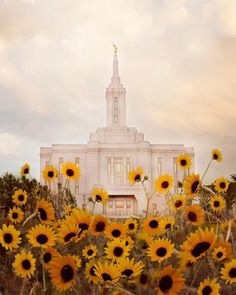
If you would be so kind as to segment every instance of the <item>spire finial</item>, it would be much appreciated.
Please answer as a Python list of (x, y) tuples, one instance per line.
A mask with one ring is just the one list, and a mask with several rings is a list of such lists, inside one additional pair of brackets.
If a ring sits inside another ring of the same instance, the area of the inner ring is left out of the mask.
[(117, 45), (113, 43), (114, 55), (117, 55), (117, 51), (118, 49)]

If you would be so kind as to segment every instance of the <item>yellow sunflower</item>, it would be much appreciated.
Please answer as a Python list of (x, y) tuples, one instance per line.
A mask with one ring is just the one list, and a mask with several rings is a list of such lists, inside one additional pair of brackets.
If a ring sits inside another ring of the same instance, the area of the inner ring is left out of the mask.
[(180, 195), (174, 195), (171, 200), (170, 199), (168, 203), (170, 207), (173, 211), (178, 211), (184, 208), (186, 203), (186, 198), (184, 196)]
[(107, 246), (105, 247), (104, 252), (105, 253), (107, 257), (105, 258), (115, 261), (122, 259), (128, 256), (129, 255), (130, 247), (128, 246), (126, 246), (126, 241), (121, 239), (116, 238), (114, 240), (107, 242)]
[(135, 262), (134, 258), (132, 259), (125, 258), (125, 259), (120, 260), (118, 263), (118, 268), (121, 273), (121, 275), (128, 279), (132, 279), (137, 276), (140, 275), (143, 270), (144, 266), (145, 266), (143, 262), (139, 261)]
[(49, 271), (50, 273), (52, 284), (61, 292), (62, 292), (70, 288), (75, 284), (76, 280), (76, 262), (74, 258), (75, 257), (69, 256), (56, 256), (51, 263)]
[(185, 271), (191, 268), (194, 264), (192, 256), (188, 253), (184, 252), (180, 252), (178, 256), (179, 260), (179, 269), (183, 270), (184, 271)]
[(51, 263), (55, 257), (60, 256), (60, 254), (55, 248), (49, 247), (45, 249), (44, 250), (42, 256), (42, 260), (44, 268), (49, 269), (51, 264)]
[(138, 182), (142, 181), (142, 177), (144, 172), (143, 171), (142, 167), (138, 166), (138, 167), (132, 170), (128, 173), (128, 179), (131, 185), (136, 184), (134, 183)]
[(125, 220), (124, 224), (126, 227), (127, 233), (135, 233), (137, 231), (138, 227), (138, 221), (136, 219), (132, 218), (129, 218)]
[(109, 284), (113, 283), (113, 284), (117, 283), (121, 275), (120, 271), (118, 270), (117, 265), (111, 262), (110, 264), (108, 261), (99, 261), (95, 264), (95, 268), (94, 271), (96, 275), (99, 279), (99, 282), (103, 284), (109, 283)]
[(68, 162), (66, 162), (62, 164), (62, 174), (69, 180), (77, 180), (79, 178), (80, 174), (80, 168), (74, 163)]
[(24, 205), (26, 203), (28, 196), (26, 192), (21, 189), (18, 190), (17, 189), (12, 197), (14, 203), (21, 206), (22, 205)]
[(212, 155), (212, 159), (218, 162), (221, 162), (223, 158), (221, 151), (220, 151), (217, 149), (213, 149), (211, 153)]
[(126, 229), (125, 225), (117, 222), (112, 222), (114, 223), (109, 224), (106, 229), (105, 234), (109, 239), (120, 238), (125, 238), (126, 236)]
[(99, 279), (95, 272), (95, 268), (96, 262), (94, 260), (90, 260), (87, 264), (86, 262), (85, 269), (85, 276), (88, 281), (89, 282), (93, 282), (91, 283), (97, 284), (99, 280)]
[(32, 252), (27, 252), (24, 250), (22, 250), (20, 254), (18, 254), (15, 256), (15, 260), (13, 264), (13, 268), (17, 276), (24, 278), (28, 277), (29, 278), (34, 274), (36, 267), (35, 268), (36, 260), (31, 253)]
[(188, 176), (185, 177), (183, 184), (184, 193), (190, 196), (193, 196), (198, 193), (198, 192), (200, 185), (200, 178), (199, 174), (195, 174), (193, 173)]
[(178, 158), (176, 160), (176, 164), (177, 164), (179, 168), (183, 169), (187, 169), (191, 167), (192, 161), (191, 157), (187, 154), (180, 154)]
[(223, 198), (224, 197), (218, 196), (217, 195), (212, 197), (211, 198), (209, 202), (210, 207), (212, 210), (213, 211), (217, 213), (222, 211), (224, 210), (226, 206), (225, 201)]
[(145, 271), (139, 275), (133, 282), (136, 286), (137, 285), (143, 289), (149, 288), (151, 283), (152, 283), (152, 279), (150, 275), (150, 273), (149, 273)]
[(224, 266), (221, 270), (221, 279), (222, 279), (228, 283), (233, 284), (231, 283), (236, 283), (236, 259), (233, 259), (229, 262), (224, 264)]
[(73, 209), (72, 205), (66, 205), (64, 208), (65, 214), (67, 215), (71, 215), (73, 213), (74, 207)]
[(139, 231), (136, 235), (136, 238), (141, 249), (144, 250), (148, 249), (149, 245), (153, 240), (153, 236), (152, 236), (145, 231), (143, 230)]
[(18, 243), (19, 245), (21, 241), (20, 234), (21, 234), (19, 230), (18, 232), (13, 225), (6, 226), (8, 225), (4, 224), (1, 230), (0, 231), (0, 242), (5, 249), (8, 250), (8, 248), (11, 252), (14, 249), (18, 248)]
[(195, 226), (199, 226), (204, 223), (205, 216), (204, 211), (200, 206), (196, 205), (190, 205), (185, 207), (185, 217), (189, 223), (190, 223)]
[(212, 256), (213, 260), (217, 261), (215, 262), (221, 261), (225, 259), (226, 259), (227, 256), (226, 249), (222, 247), (217, 247), (216, 249), (215, 247), (212, 253)]
[(13, 207), (13, 208), (9, 210), (8, 214), (8, 218), (12, 223), (17, 224), (15, 223), (20, 223), (24, 218), (24, 213), (21, 209), (17, 207)]
[(87, 259), (90, 259), (96, 256), (97, 254), (97, 246), (95, 245), (88, 245), (84, 247), (82, 251), (82, 255)]
[(233, 258), (233, 251), (232, 244), (224, 240), (220, 240), (222, 239), (218, 240), (216, 244), (215, 243), (215, 247), (221, 247), (225, 250), (226, 256), (227, 259), (230, 260)]
[(76, 267), (77, 269), (81, 267), (82, 261), (80, 257), (75, 255), (71, 256), (75, 259)]
[(53, 165), (49, 165), (47, 166), (46, 166), (42, 172), (42, 175), (43, 179), (49, 182), (54, 181), (58, 176), (58, 172), (56, 168), (57, 167), (51, 166)]
[(206, 278), (201, 282), (199, 287), (197, 291), (197, 295), (203, 295), (207, 294), (212, 295), (220, 295), (220, 285), (215, 278), (211, 279), (210, 278)]
[(20, 174), (22, 176), (24, 176), (29, 174), (30, 172), (30, 165), (27, 163), (26, 163), (21, 167)]
[(109, 198), (108, 192), (103, 189), (98, 187), (96, 187), (92, 189), (91, 193), (93, 201), (96, 202), (100, 203), (105, 204)]
[(64, 221), (65, 222), (62, 222), (61, 226), (58, 230), (58, 232), (57, 236), (58, 242), (63, 243), (61, 244), (66, 244), (72, 241), (77, 241), (77, 240), (82, 237), (78, 235), (80, 231), (77, 225), (76, 224)]
[(152, 242), (151, 242), (147, 252), (147, 254), (150, 258), (151, 261), (157, 261), (160, 263), (171, 256), (173, 254), (174, 248), (174, 244), (169, 240), (160, 238), (156, 240)]
[(92, 216), (86, 211), (83, 211), (79, 209), (74, 209), (72, 214), (66, 218), (67, 222), (70, 222), (78, 226), (79, 230), (79, 236), (77, 237), (83, 237), (87, 234), (90, 229), (91, 224), (92, 220)]
[(48, 224), (52, 222), (55, 218), (55, 211), (53, 207), (52, 203), (51, 203), (47, 201), (42, 199), (43, 200), (37, 201), (37, 210), (39, 218), (42, 223)]
[(227, 190), (229, 185), (229, 181), (224, 177), (219, 177), (221, 178), (217, 178), (214, 183), (215, 190), (219, 193), (225, 193)]
[(130, 236), (126, 236), (128, 237), (124, 238), (126, 246), (127, 246), (131, 247), (129, 248), (132, 249), (134, 245), (134, 241)]
[(33, 246), (38, 247), (46, 248), (50, 247), (54, 245), (56, 241), (56, 236), (54, 231), (51, 227), (44, 225), (40, 224), (33, 227), (29, 230), (27, 235), (26, 235), (29, 241)]
[(168, 174), (165, 174), (160, 176), (155, 180), (154, 186), (155, 184), (155, 191), (161, 194), (168, 193), (173, 185), (173, 178), (172, 176)]
[(170, 265), (169, 265), (160, 271), (159, 275), (158, 290), (158, 294), (163, 295), (164, 294), (172, 295), (176, 295), (180, 293), (184, 286), (184, 278), (182, 274), (179, 270), (175, 269)]
[(175, 218), (172, 216), (164, 216), (166, 217), (162, 217), (160, 221), (160, 227), (162, 232), (164, 232), (172, 230), (175, 223)]
[(192, 233), (188, 236), (186, 241), (181, 245), (181, 250), (186, 253), (189, 254), (192, 259), (193, 263), (194, 262), (199, 258), (205, 255), (212, 249), (214, 245), (216, 240), (216, 236), (212, 228), (210, 231), (208, 228), (202, 229), (200, 228), (193, 233)]
[(96, 215), (98, 216), (95, 216), (91, 224), (91, 231), (93, 235), (96, 235), (103, 234), (106, 229), (107, 226), (109, 221), (108, 220), (105, 216), (101, 215)]
[(143, 221), (142, 226), (143, 231), (151, 235), (156, 235), (161, 233), (160, 220), (160, 218), (158, 217), (149, 217)]

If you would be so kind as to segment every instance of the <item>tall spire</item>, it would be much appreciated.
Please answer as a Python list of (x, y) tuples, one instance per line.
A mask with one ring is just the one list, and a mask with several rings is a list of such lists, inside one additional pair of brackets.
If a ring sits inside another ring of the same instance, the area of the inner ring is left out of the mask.
[(113, 44), (114, 53), (113, 62), (113, 77), (115, 78), (119, 77), (118, 68), (118, 63), (117, 50), (117, 48), (118, 50), (117, 45)]

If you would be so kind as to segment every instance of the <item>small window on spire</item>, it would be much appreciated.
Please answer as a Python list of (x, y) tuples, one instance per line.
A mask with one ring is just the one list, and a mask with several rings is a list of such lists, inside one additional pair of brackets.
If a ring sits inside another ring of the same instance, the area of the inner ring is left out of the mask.
[(116, 125), (118, 125), (118, 98), (114, 98), (114, 109), (113, 113), (114, 123)]

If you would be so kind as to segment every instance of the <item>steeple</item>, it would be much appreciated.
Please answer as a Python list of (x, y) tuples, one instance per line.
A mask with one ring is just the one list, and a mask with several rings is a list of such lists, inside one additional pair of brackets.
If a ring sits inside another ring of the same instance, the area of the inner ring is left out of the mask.
[(114, 51), (113, 62), (113, 73), (111, 78), (111, 82), (106, 90), (107, 110), (107, 127), (126, 127), (126, 91), (122, 84), (121, 83), (118, 69), (119, 69), (118, 65), (117, 46), (113, 44)]

